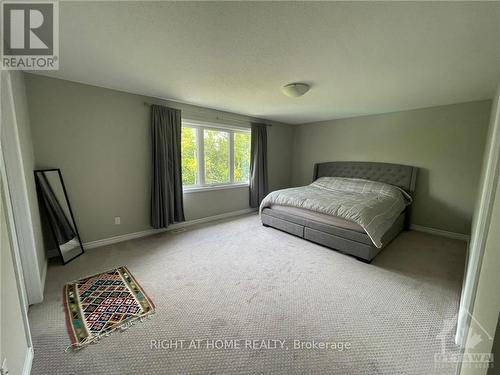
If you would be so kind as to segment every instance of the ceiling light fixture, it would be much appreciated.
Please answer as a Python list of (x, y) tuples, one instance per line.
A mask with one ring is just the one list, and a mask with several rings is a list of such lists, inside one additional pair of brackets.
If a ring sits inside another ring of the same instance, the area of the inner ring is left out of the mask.
[(303, 95), (309, 91), (310, 87), (308, 84), (304, 83), (291, 83), (282, 87), (281, 89), (283, 93), (284, 94), (289, 97), (298, 97)]

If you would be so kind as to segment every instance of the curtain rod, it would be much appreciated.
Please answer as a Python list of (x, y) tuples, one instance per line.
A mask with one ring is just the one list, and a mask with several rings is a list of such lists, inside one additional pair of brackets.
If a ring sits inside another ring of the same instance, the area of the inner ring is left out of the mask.
[[(236, 121), (248, 123), (253, 122), (257, 122), (258, 120), (257, 121), (253, 121), (249, 120), (248, 121), (236, 119), (227, 119), (224, 121)], [(143, 105), (149, 107), (150, 107), (154, 104), (153, 103), (143, 102)], [(269, 127), (272, 127), (273, 125), (271, 123), (263, 122), (259, 122)], [(218, 112), (217, 110), (211, 109), (206, 109), (209, 110)], [(188, 109), (187, 113), (190, 113)], [(182, 110), (181, 111), (182, 113)]]

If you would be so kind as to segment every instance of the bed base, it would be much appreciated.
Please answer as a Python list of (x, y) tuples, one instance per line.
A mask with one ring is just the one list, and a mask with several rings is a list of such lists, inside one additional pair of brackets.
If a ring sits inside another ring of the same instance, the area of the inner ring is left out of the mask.
[(388, 244), (403, 230), (405, 221), (405, 213), (402, 213), (382, 238), (383, 247), (380, 249), (374, 246), (367, 234), (335, 226), (304, 218), (288, 213), (272, 211), (269, 207), (262, 211), (261, 216), (262, 224), (286, 232), (313, 242), (355, 257), (365, 262), (370, 263), (377, 254)]

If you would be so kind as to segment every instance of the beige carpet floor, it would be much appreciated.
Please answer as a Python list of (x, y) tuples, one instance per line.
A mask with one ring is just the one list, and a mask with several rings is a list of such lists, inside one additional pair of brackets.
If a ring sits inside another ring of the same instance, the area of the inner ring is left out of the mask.
[[(465, 257), (465, 243), (417, 232), (404, 232), (369, 265), (353, 258), (273, 229), (262, 227), (257, 215), (247, 215), (233, 219), (194, 227), (182, 233), (167, 233), (91, 250), (69, 265), (49, 265), (44, 303), (30, 307), (29, 315), (35, 350), (33, 374), (357, 374), (454, 374), (454, 366), (435, 362), (435, 354), (457, 352), (453, 342)], [(63, 283), (115, 267), (126, 264), (158, 306), (152, 318), (123, 331), (117, 332), (80, 351), (64, 353), (69, 341), (66, 331), (62, 301)], [(351, 348), (342, 350), (294, 347), (294, 340), (341, 343)], [(248, 343), (244, 340), (281, 340), (286, 342), (274, 349)], [(241, 348), (219, 349), (211, 347), (212, 340), (219, 339), (241, 344)], [(201, 340), (198, 348), (189, 348), (190, 340)], [(169, 340), (178, 340), (178, 349), (168, 347)], [(162, 348), (151, 348), (151, 340), (162, 343)], [(182, 349), (179, 340), (186, 340)]]

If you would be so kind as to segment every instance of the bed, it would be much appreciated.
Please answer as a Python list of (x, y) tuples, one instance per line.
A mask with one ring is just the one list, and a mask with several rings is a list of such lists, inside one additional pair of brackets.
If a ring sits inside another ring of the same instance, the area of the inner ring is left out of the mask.
[(404, 165), (372, 162), (327, 162), (315, 164), (312, 184), (303, 187), (279, 190), (271, 193), (263, 200), (260, 209), (262, 225), (284, 231), (305, 239), (354, 256), (368, 263), (403, 230), (407, 228), (412, 199), (414, 193), (418, 168)]

